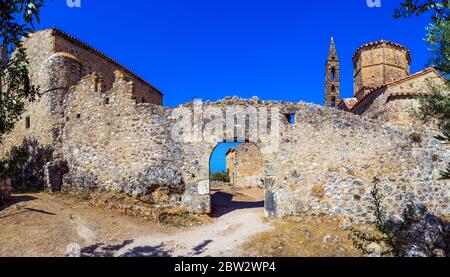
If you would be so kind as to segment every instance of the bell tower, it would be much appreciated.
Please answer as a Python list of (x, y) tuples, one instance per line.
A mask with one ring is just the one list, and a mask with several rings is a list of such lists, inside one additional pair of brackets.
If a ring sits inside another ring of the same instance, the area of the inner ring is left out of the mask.
[(328, 107), (336, 108), (341, 101), (340, 96), (340, 64), (335, 45), (333, 37), (332, 36), (330, 45), (329, 52), (326, 64), (326, 68), (325, 97), (325, 106)]

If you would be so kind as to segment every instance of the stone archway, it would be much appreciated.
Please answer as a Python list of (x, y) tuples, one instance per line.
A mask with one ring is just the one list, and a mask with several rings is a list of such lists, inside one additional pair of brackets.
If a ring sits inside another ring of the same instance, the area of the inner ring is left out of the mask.
[[(219, 217), (225, 214), (231, 213), (237, 210), (256, 209), (265, 209), (264, 172), (264, 161), (263, 156), (257, 144), (252, 142), (234, 139), (235, 140), (228, 140), (216, 144), (210, 154), (209, 169), (210, 175), (209, 184), (210, 206), (213, 215)], [(214, 172), (216, 177), (223, 178), (229, 172), (228, 181), (221, 182), (212, 178)], [(219, 158), (221, 165), (220, 170), (216, 167)], [(226, 162), (226, 172), (223, 166)]]

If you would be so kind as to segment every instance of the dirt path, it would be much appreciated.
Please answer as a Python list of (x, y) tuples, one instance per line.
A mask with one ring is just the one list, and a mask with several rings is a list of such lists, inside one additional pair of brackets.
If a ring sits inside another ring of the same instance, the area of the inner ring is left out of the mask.
[(142, 256), (142, 250), (146, 249), (159, 256), (240, 256), (240, 246), (248, 240), (252, 236), (270, 229), (270, 224), (264, 222), (264, 213), (262, 195), (259, 191), (246, 190), (235, 194), (233, 198), (230, 193), (216, 192), (213, 196), (213, 202), (216, 206), (214, 212), (215, 218), (213, 223), (208, 225), (202, 226), (189, 231), (181, 232), (168, 236), (145, 236), (137, 238), (130, 244), (116, 252), (114, 256)]
[(88, 203), (81, 202), (77, 200), (51, 196), (46, 194), (17, 195), (14, 203), (0, 210), (0, 256), (154, 256), (241, 256), (240, 246), (252, 236), (270, 229), (270, 224), (264, 221), (263, 197), (262, 192), (255, 190), (244, 190), (237, 192), (216, 192), (213, 196), (215, 205), (214, 218), (211, 224), (183, 229), (178, 229), (139, 218), (128, 217), (106, 209), (93, 207)]

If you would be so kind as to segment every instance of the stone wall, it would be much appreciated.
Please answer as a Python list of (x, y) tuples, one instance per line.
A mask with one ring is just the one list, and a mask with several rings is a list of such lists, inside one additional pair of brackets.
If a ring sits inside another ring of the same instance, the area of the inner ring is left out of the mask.
[(235, 159), (236, 155), (235, 154), (235, 148), (228, 150), (228, 152), (226, 154), (226, 170), (228, 173), (230, 177), (230, 183), (234, 184), (235, 174), (235, 164), (236, 166)]
[(248, 188), (263, 187), (263, 167), (264, 163), (262, 155), (260, 151), (257, 146), (253, 143), (243, 143), (235, 148), (227, 154), (227, 169), (230, 174), (230, 181), (233, 186), (239, 188)]
[(8, 177), (8, 179), (0, 180), (0, 204), (1, 206), (2, 202), (8, 200), (11, 196), (12, 189), (11, 186), (11, 181)]
[[(152, 201), (154, 192), (160, 188), (168, 194), (166, 198), (195, 212), (208, 212), (210, 208), (209, 181), (209, 161), (213, 149), (227, 138), (242, 138), (253, 143), (260, 149), (264, 163), (264, 182), (266, 193), (266, 213), (271, 216), (283, 216), (303, 213), (348, 216), (360, 222), (370, 220), (369, 204), (372, 178), (379, 177), (389, 210), (398, 215), (409, 200), (426, 204), (434, 213), (450, 215), (448, 183), (438, 180), (440, 169), (450, 161), (449, 150), (430, 136), (424, 134), (420, 145), (410, 138), (413, 130), (402, 131), (378, 121), (370, 120), (348, 113), (304, 103), (290, 103), (228, 98), (214, 103), (188, 103), (174, 109), (165, 108), (148, 104), (136, 104), (132, 99), (133, 84), (117, 71), (116, 80), (111, 91), (99, 91), (101, 78), (94, 74), (86, 76), (77, 86), (72, 88), (67, 104), (68, 121), (65, 126), (63, 141), (64, 156), (68, 163), (70, 172), (65, 178), (65, 186), (120, 191)], [(253, 130), (248, 115), (255, 110), (268, 111), (270, 132), (252, 140)], [(225, 117), (231, 107), (236, 116), (244, 119), (229, 129), (217, 122), (217, 115), (211, 116), (212, 112), (218, 112)], [(218, 130), (225, 130), (226, 136), (205, 135), (204, 140), (191, 140), (197, 136), (203, 136), (198, 130), (215, 124)], [(288, 122), (286, 114), (296, 115), (295, 125)], [(197, 120), (206, 125), (199, 128), (188, 126)], [(181, 141), (174, 140), (173, 132), (182, 134)], [(108, 95), (111, 101), (107, 104), (103, 101)], [(189, 112), (180, 116), (179, 109)], [(245, 129), (240, 135), (236, 127)], [(278, 127), (278, 135), (272, 133)]]
[[(45, 62), (54, 52), (54, 48), (53, 39), (50, 32), (43, 32), (35, 39), (31, 39), (24, 41), (29, 61), (29, 70), (32, 83), (39, 86), (43, 95), (34, 102), (26, 105), (26, 112), (22, 115), (22, 119), (16, 123), (15, 129), (7, 136), (2, 141), (3, 145), (0, 149), (0, 156), (3, 157), (7, 155), (11, 147), (21, 145), (22, 142), (28, 138), (34, 137), (42, 143), (46, 145), (53, 145), (54, 137), (55, 132), (51, 131), (58, 129), (58, 115), (59, 91), (55, 90), (50, 90), (46, 92), (49, 87), (51, 87), (47, 68), (44, 67)], [(28, 129), (25, 122), (28, 117), (30, 122), (30, 126)]]
[(342, 112), (335, 113), (330, 111), (311, 107), (311, 109), (301, 110), (297, 113), (298, 128), (293, 128), (291, 132), (282, 138), (289, 143), (283, 144), (274, 163), (277, 167), (278, 174), (266, 181), (268, 203), (273, 203), (273, 207), (265, 207), (269, 214), (276, 216), (290, 215), (304, 212), (315, 214), (330, 214), (350, 217), (361, 222), (369, 220), (372, 216), (368, 209), (370, 205), (370, 195), (373, 177), (381, 178), (380, 188), (385, 197), (388, 210), (398, 216), (406, 203), (411, 200), (428, 205), (435, 213), (448, 215), (450, 211), (448, 204), (449, 196), (448, 181), (436, 181), (439, 177), (439, 168), (443, 168), (450, 159), (450, 150), (430, 136), (424, 135), (420, 144), (411, 139), (412, 129), (403, 132), (377, 121), (368, 120)]
[(124, 72), (133, 83), (135, 87), (134, 94), (135, 100), (139, 103), (151, 103), (159, 105), (163, 105), (163, 97), (162, 93), (141, 78), (104, 55), (91, 47), (68, 35), (58, 30), (48, 30), (44, 32), (53, 32), (55, 41), (55, 52), (63, 52), (72, 54), (79, 59), (82, 65), (83, 65), (82, 76), (93, 72), (97, 72), (103, 77), (105, 86), (107, 90), (111, 89), (114, 79), (114, 71), (119, 70), (125, 70)]
[[(64, 189), (78, 189), (123, 192), (150, 202), (181, 206), (195, 212), (210, 212), (209, 169), (210, 156), (217, 144), (229, 138), (237, 138), (254, 143), (261, 152), (264, 164), (263, 176), (266, 193), (265, 208), (268, 216), (284, 216), (305, 213), (347, 216), (361, 222), (370, 220), (369, 204), (372, 178), (379, 177), (389, 210), (398, 215), (409, 200), (426, 204), (433, 213), (450, 215), (448, 182), (438, 181), (439, 172), (450, 159), (449, 148), (424, 133), (420, 145), (409, 137), (414, 130), (402, 131), (378, 121), (371, 120), (348, 113), (305, 103), (293, 103), (229, 98), (213, 103), (188, 103), (172, 109), (150, 104), (137, 104), (133, 99), (134, 86), (123, 73), (117, 71), (111, 90), (106, 91), (99, 74), (88, 74), (76, 86), (72, 86), (64, 105), (65, 114), (61, 153), (69, 168), (69, 173), (64, 176), (63, 185)], [(217, 113), (224, 117), (230, 114), (239, 119), (228, 127), (218, 120)], [(259, 128), (265, 124), (269, 127), (266, 133), (255, 129), (255, 121), (250, 120), (258, 110), (256, 119)], [(208, 127), (217, 127), (209, 134), (203, 134), (199, 131)], [(295, 114), (295, 125), (288, 121), (286, 114)], [(173, 134), (181, 134), (177, 140)], [(217, 135), (224, 130), (225, 136)], [(264, 113), (269, 117), (264, 122)], [(259, 132), (257, 139), (252, 136)]]
[[(31, 59), (32, 75), (49, 89), (40, 99), (29, 106), (27, 112), (31, 117), (31, 126), (27, 129), (21, 121), (15, 131), (6, 138), (3, 153), (24, 139), (30, 139), (53, 148), (55, 161), (47, 165), (45, 172), (47, 181), (52, 189), (75, 190), (90, 190), (123, 192), (152, 203), (185, 207), (192, 212), (205, 213), (210, 211), (209, 161), (214, 148), (223, 141), (246, 141), (254, 143), (261, 153), (263, 162), (263, 178), (266, 197), (265, 208), (268, 216), (286, 216), (304, 213), (348, 216), (361, 223), (372, 219), (369, 209), (371, 183), (374, 177), (381, 178), (380, 189), (385, 194), (388, 211), (398, 215), (410, 199), (427, 205), (432, 213), (450, 215), (448, 182), (438, 180), (440, 171), (450, 160), (449, 148), (423, 132), (420, 144), (411, 138), (414, 129), (399, 129), (383, 122), (311, 104), (231, 98), (215, 102), (192, 102), (172, 109), (153, 104), (136, 101), (136, 91), (140, 89), (126, 70), (116, 70), (113, 77), (93, 72), (85, 75), (85, 66), (76, 52), (52, 52), (57, 43), (52, 41), (53, 33), (43, 32), (42, 36), (51, 42), (42, 45), (43, 53), (37, 51)], [(38, 40), (34, 37), (28, 42), (39, 48)], [(295, 115), (295, 121), (287, 120), (291, 115)], [(55, 176), (63, 177), (60, 183)]]
[(136, 197), (153, 202), (157, 201), (162, 189), (168, 196), (173, 194), (175, 198), (184, 193), (184, 186), (180, 171), (181, 167), (178, 148), (170, 139), (170, 113), (168, 109), (157, 105), (142, 103), (136, 104), (133, 97), (135, 87), (122, 72), (116, 71), (116, 80), (109, 91), (104, 90), (103, 78), (94, 73), (83, 78), (78, 85), (71, 88), (66, 104), (66, 120), (63, 138), (64, 143), (63, 148), (64, 157), (68, 162), (70, 173), (64, 178), (64, 187), (77, 187), (85, 189), (97, 189), (124, 192)]
[[(32, 141), (37, 141), (42, 148), (54, 148), (54, 159), (59, 159), (62, 154), (62, 136), (65, 125), (69, 118), (66, 114), (65, 104), (69, 96), (69, 88), (79, 82), (82, 76), (96, 71), (101, 73), (103, 90), (111, 89), (115, 78), (114, 73), (118, 69), (122, 70), (126, 78), (133, 81), (133, 92), (132, 99), (137, 103), (153, 103), (157, 105), (162, 105), (162, 94), (155, 88), (138, 76), (97, 50), (69, 35), (56, 29), (48, 29), (33, 33), (23, 41), (29, 61), (29, 69), (31, 81), (40, 88), (42, 95), (35, 102), (26, 104), (26, 111), (12, 132), (4, 137), (0, 151), (0, 157), (6, 157), (13, 146), (20, 146), (23, 142)], [(106, 97), (104, 101), (110, 101)]]

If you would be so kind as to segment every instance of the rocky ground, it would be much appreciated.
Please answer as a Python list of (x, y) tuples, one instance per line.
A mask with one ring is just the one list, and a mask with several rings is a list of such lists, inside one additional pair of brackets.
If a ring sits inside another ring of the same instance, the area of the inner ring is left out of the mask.
[[(62, 195), (52, 196), (44, 193), (15, 195), (13, 201), (0, 209), (0, 256), (162, 256), (355, 256), (360, 255), (352, 246), (340, 221), (327, 218), (295, 218), (272, 220), (267, 220), (264, 216), (263, 194), (261, 190), (253, 189), (237, 190), (215, 190), (213, 195), (214, 211), (210, 217), (193, 218), (181, 216), (173, 220), (165, 218), (164, 224), (154, 219), (131, 215), (128, 210), (112, 209), (98, 204), (101, 200), (82, 200)], [(126, 205), (111, 205), (115, 207), (129, 207)]]
[(69, 248), (78, 247), (83, 248), (95, 245), (117, 245), (142, 233), (162, 233), (171, 232), (173, 228), (140, 218), (128, 216), (108, 209), (94, 207), (90, 202), (77, 200), (69, 197), (51, 196), (45, 193), (14, 195), (13, 200), (10, 204), (0, 209), (0, 256), (65, 256)]
[[(327, 217), (305, 218), (296, 217), (294, 218), (277, 219), (272, 221), (273, 229), (267, 232), (260, 233), (244, 244), (242, 248), (245, 256), (278, 257), (350, 257), (361, 256), (361, 253), (353, 246), (353, 242), (348, 237), (348, 232), (344, 223), (340, 220)], [(367, 230), (372, 230), (370, 226), (362, 226)]]

